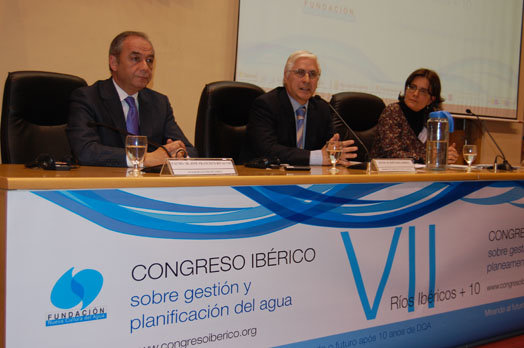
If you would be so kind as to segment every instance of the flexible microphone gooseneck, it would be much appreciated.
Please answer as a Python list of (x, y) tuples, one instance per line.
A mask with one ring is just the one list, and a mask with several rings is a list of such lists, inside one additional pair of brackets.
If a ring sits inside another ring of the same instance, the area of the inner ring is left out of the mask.
[[(109, 129), (126, 136), (129, 135), (133, 135), (126, 130), (123, 130), (108, 124), (96, 122), (88, 121), (87, 126), (91, 128), (101, 127)], [(149, 139), (148, 138), (148, 143), (158, 148), (162, 148), (166, 153), (170, 158), (171, 156), (169, 152), (163, 145), (153, 142), (149, 141)]]
[(322, 99), (320, 96), (316, 95), (314, 98), (318, 100), (320, 100), (326, 103), (335, 114), (337, 117), (342, 123), (351, 133), (357, 141), (358, 141), (365, 151), (365, 161), (363, 162), (369, 162), (370, 160), (370, 153), (368, 149), (364, 143), (360, 138), (345, 121), (342, 117), (332, 105), (328, 102)]
[[(485, 130), (497, 148), (501, 155), (497, 155), (495, 158), (495, 162), (496, 168), (502, 170), (507, 171), (511, 171), (514, 169), (506, 159), (506, 158), (502, 150), (497, 143), (489, 131), (484, 122), (478, 115), (474, 113), (473, 113), (469, 108), (465, 110), (468, 115), (475, 116), (480, 123), (483, 130)], [(503, 161), (503, 163), (499, 165), (496, 164), (497, 157), (501, 157)]]

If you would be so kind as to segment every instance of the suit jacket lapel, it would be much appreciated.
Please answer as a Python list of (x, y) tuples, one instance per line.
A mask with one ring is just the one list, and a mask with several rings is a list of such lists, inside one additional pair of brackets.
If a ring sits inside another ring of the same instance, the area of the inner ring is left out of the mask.
[(288, 130), (287, 139), (294, 139), (294, 143), (288, 146), (296, 146), (296, 123), (295, 114), (293, 108), (286, 91), (283, 86), (279, 94), (279, 98), (282, 111), (281, 115), (284, 115), (284, 119), (283, 122), (286, 129)]
[(140, 130), (141, 135), (152, 136), (153, 131), (152, 130), (153, 126), (151, 122), (151, 117), (147, 116), (152, 114), (152, 106), (149, 99), (147, 95), (147, 90), (143, 90), (138, 93), (139, 108)]
[[(114, 86), (111, 78), (104, 81), (101, 85), (100, 92), (102, 100), (107, 112), (107, 117), (112, 120), (115, 127), (125, 132), (127, 128), (126, 125), (122, 105), (115, 87)], [(125, 135), (121, 134), (122, 141), (125, 145)]]
[(310, 142), (311, 142), (318, 130), (321, 125), (317, 125), (318, 119), (316, 116), (317, 110), (317, 106), (314, 99), (310, 98), (308, 105), (307, 115), (306, 130), (306, 137), (305, 141), (304, 148), (307, 149)]

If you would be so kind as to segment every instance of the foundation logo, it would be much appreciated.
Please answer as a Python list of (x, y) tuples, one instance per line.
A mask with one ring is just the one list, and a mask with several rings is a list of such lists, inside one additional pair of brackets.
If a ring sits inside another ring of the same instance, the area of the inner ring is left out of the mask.
[[(47, 314), (46, 326), (53, 326), (93, 320), (105, 319), (107, 315), (104, 307), (89, 306), (98, 297), (103, 285), (103, 277), (101, 273), (93, 269), (87, 269), (80, 271), (73, 275), (73, 271), (74, 267), (72, 267), (61, 276), (56, 282), (51, 292), (50, 301), (55, 307), (65, 311)], [(74, 309), (74, 308), (81, 304), (80, 308)]]

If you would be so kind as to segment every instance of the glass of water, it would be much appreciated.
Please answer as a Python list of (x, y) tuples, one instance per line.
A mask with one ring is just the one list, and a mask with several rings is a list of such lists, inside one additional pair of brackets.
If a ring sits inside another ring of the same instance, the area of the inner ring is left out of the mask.
[(331, 164), (332, 164), (332, 168), (329, 169), (329, 172), (333, 174), (337, 173), (340, 171), (336, 168), (336, 164), (342, 153), (342, 142), (340, 141), (328, 141), (327, 144), (327, 152), (329, 156)]
[(477, 155), (477, 146), (475, 145), (464, 145), (463, 148), (463, 157), (466, 162), (468, 165), (467, 171), (470, 172), (471, 170), (471, 165), (475, 159)]
[(125, 143), (126, 153), (127, 157), (133, 166), (132, 176), (138, 176), (144, 173), (140, 170), (140, 166), (144, 159), (146, 153), (147, 147), (147, 136), (128, 135), (126, 138), (126, 145)]

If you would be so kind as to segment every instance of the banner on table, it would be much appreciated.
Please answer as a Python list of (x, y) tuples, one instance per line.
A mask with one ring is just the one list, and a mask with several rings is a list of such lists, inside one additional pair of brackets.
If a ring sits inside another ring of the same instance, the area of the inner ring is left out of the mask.
[(516, 182), (458, 182), (219, 187), (192, 187), (51, 191), (8, 191), (6, 310), (6, 346), (107, 347), (273, 346), (290, 345), (322, 347), (383, 346), (436, 346), (454, 345), (524, 328), (524, 183)]

